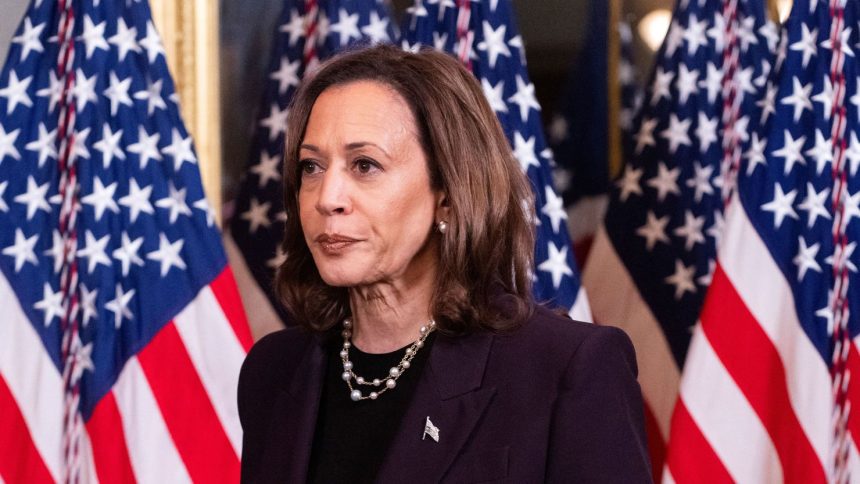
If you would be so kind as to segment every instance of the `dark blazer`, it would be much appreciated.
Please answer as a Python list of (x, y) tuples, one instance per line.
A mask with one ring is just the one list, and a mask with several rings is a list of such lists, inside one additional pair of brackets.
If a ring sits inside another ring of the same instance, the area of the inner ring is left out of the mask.
[[(574, 322), (540, 308), (519, 330), (506, 334), (479, 333), (459, 338), (437, 335), (417, 387), (376, 479), (380, 482), (476, 482), (493, 481), (519, 483), (544, 482), (598, 482), (629, 483), (652, 482), (643, 424), (643, 410), (633, 347), (628, 337), (619, 329)], [(264, 337), (252, 349), (243, 365), (239, 383), (239, 409), (243, 430), (242, 481), (249, 483), (300, 483), (306, 481), (326, 361), (321, 337), (292, 327)], [(439, 442), (423, 437), (427, 416), (439, 430)]]

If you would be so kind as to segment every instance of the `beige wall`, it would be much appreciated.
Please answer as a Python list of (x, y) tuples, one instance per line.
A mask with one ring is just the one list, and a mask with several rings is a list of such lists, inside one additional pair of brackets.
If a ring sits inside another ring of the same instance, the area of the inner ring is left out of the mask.
[(29, 4), (29, 0), (0, 0), (0, 59), (5, 61), (7, 52), (13, 36), (17, 27), (23, 16), (26, 9)]

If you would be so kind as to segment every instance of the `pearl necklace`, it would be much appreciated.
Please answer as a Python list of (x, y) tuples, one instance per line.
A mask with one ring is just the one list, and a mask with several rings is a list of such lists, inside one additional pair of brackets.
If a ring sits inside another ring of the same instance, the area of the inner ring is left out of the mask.
[[(353, 363), (349, 359), (349, 350), (352, 345), (350, 340), (352, 333), (352, 322), (346, 318), (343, 323), (344, 328), (342, 332), (343, 341), (343, 349), (339, 352), (343, 365), (342, 379), (346, 382), (350, 392), (350, 397), (354, 402), (367, 399), (375, 400), (387, 390), (395, 388), (397, 379), (411, 366), (411, 362), (419, 349), (423, 347), (427, 337), (436, 327), (435, 321), (431, 319), (427, 325), (419, 327), (420, 337), (409, 346), (400, 362), (389, 370), (389, 375), (383, 379), (375, 378), (369, 381), (353, 372)], [(372, 391), (367, 395), (363, 395), (361, 390), (352, 386), (354, 379), (356, 386), (370, 386), (381, 389)]]

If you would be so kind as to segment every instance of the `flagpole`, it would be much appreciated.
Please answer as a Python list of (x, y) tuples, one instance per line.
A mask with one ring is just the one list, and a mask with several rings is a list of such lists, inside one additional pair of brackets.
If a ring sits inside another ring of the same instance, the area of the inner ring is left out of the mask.
[(618, 73), (619, 69), (621, 47), (619, 33), (617, 29), (622, 15), (621, 0), (609, 0), (607, 7), (609, 11), (609, 24), (606, 28), (607, 36), (607, 54), (608, 58), (607, 67), (607, 96), (608, 122), (607, 131), (609, 175), (611, 180), (616, 178), (620, 172), (623, 161), (622, 153), (621, 129), (619, 125), (621, 105), (621, 86)]

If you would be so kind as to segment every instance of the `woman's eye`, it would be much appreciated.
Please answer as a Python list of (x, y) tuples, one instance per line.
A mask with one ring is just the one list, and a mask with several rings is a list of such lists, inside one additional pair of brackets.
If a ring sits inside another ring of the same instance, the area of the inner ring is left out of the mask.
[(355, 167), (358, 172), (362, 174), (368, 174), (379, 168), (378, 164), (372, 160), (366, 159), (359, 159), (355, 161)]
[(319, 171), (319, 165), (313, 161), (307, 160), (302, 160), (299, 164), (300, 171), (302, 175), (310, 175), (315, 173)]

